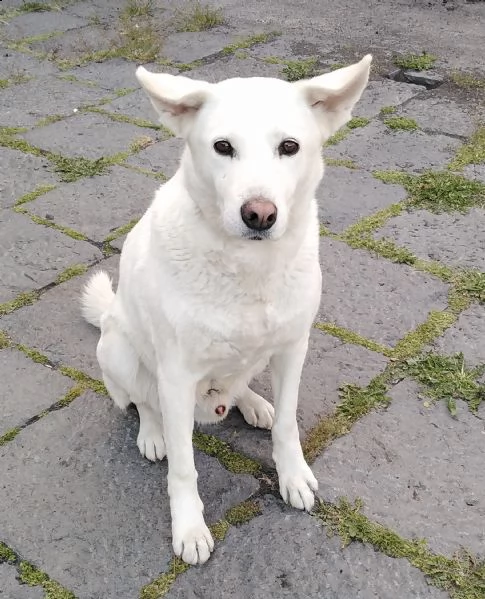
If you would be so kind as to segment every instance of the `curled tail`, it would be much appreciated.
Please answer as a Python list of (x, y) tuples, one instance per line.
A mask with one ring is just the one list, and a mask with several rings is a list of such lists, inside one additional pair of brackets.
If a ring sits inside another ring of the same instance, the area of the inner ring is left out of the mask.
[(112, 282), (108, 274), (104, 271), (99, 271), (93, 275), (85, 286), (81, 300), (81, 309), (83, 317), (91, 324), (99, 328), (101, 316), (109, 307), (115, 295), (112, 288)]

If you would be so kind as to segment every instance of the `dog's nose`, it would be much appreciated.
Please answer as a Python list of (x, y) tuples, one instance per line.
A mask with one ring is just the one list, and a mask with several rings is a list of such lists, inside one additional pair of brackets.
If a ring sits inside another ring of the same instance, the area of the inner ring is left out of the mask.
[(221, 416), (225, 413), (226, 409), (227, 408), (223, 405), (220, 405), (216, 407), (215, 411), (217, 415), (221, 415)]
[(241, 208), (241, 218), (249, 229), (261, 231), (270, 229), (275, 224), (277, 217), (277, 209), (274, 203), (268, 200), (258, 199), (254, 199), (244, 203)]

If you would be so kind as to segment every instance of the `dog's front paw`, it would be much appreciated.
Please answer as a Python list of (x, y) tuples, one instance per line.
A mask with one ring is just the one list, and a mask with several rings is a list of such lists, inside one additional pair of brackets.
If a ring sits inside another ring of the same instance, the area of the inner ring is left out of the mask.
[(247, 394), (237, 400), (237, 406), (247, 423), (255, 427), (266, 429), (271, 429), (273, 424), (274, 416), (274, 408), (269, 402), (259, 395), (249, 390), (248, 390)]
[(202, 516), (194, 519), (188, 518), (182, 522), (177, 523), (173, 522), (173, 549), (176, 555), (182, 558), (183, 561), (192, 565), (203, 564), (209, 559), (210, 555), (214, 548), (214, 542), (211, 533), (206, 525)]
[(299, 464), (295, 465), (287, 464), (277, 469), (278, 472), (280, 493), (284, 501), (298, 509), (310, 511), (314, 504), (314, 493), (318, 488), (318, 483), (311, 470), (303, 459)]

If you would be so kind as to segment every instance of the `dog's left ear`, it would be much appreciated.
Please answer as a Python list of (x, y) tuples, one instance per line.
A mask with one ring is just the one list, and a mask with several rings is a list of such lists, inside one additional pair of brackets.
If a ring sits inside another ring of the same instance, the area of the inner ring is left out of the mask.
[(299, 87), (313, 110), (324, 139), (329, 137), (350, 120), (352, 110), (366, 86), (368, 81), (372, 57), (369, 53), (361, 61), (347, 67), (306, 80), (299, 81), (294, 84)]
[(160, 73), (153, 73), (140, 66), (136, 71), (136, 77), (147, 93), (154, 107), (160, 116), (161, 122), (179, 136), (186, 137), (195, 116), (208, 97), (211, 84), (204, 81), (190, 79), (186, 77)]

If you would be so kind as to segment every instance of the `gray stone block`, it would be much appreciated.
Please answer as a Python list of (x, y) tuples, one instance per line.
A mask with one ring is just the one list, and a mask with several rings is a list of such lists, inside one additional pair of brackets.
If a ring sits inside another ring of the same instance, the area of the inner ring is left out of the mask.
[(156, 190), (161, 185), (159, 181), (120, 166), (113, 166), (107, 174), (78, 181), (58, 188), (46, 194), (29, 204), (29, 211), (45, 218), (47, 214), (57, 223), (81, 231), (90, 239), (99, 242), (103, 241), (112, 231), (136, 218), (140, 218), (152, 201)]
[[(101, 87), (108, 90), (138, 88), (139, 84), (135, 76), (136, 66), (135, 64), (121, 58), (116, 58), (99, 63), (93, 62), (81, 67), (75, 68), (65, 74), (74, 76), (80, 80), (95, 83)], [(158, 70), (161, 67), (157, 66)]]
[(44, 592), (41, 586), (31, 587), (18, 581), (15, 567), (6, 563), (0, 563), (0, 586), (2, 597), (2, 599), (44, 599)]
[(473, 165), (474, 164), (465, 166), (463, 171), (464, 175), (471, 179), (475, 179), (485, 183), (485, 164), (481, 164)]
[(283, 65), (266, 63), (252, 58), (248, 58), (242, 59), (235, 56), (229, 56), (199, 67), (185, 73), (185, 76), (195, 79), (200, 79), (214, 83), (228, 78), (243, 77), (272, 77), (281, 78), (280, 73)]
[(82, 319), (80, 309), (80, 299), (83, 287), (93, 272), (104, 269), (116, 280), (118, 269), (119, 256), (114, 256), (94, 266), (87, 274), (72, 279), (44, 293), (38, 301), (31, 306), (25, 307), (1, 318), (1, 329), (7, 332), (16, 341), (38, 350), (47, 356), (54, 364), (72, 366), (95, 378), (102, 378), (96, 357), (96, 348), (100, 332)]
[(277, 37), (263, 44), (258, 44), (247, 50), (250, 56), (262, 60), (276, 57), (282, 60), (295, 60), (313, 57), (318, 57), (329, 49), (311, 41), (303, 40), (300, 36), (290, 35), (286, 31), (285, 34)]
[(456, 323), (445, 332), (443, 336), (437, 339), (433, 345), (433, 349), (443, 354), (453, 354), (462, 352), (467, 363), (474, 366), (482, 364), (485, 364), (485, 306), (474, 304), (460, 315)]
[(155, 173), (162, 173), (169, 178), (173, 176), (177, 170), (179, 165), (185, 143), (182, 139), (173, 137), (152, 145), (138, 153), (129, 157), (126, 162), (129, 164), (147, 169)]
[[(114, 113), (142, 119), (153, 122), (154, 125), (158, 125), (159, 121), (158, 116), (147, 95), (143, 89), (138, 89), (133, 92), (116, 99), (109, 103), (103, 105), (103, 109)], [(151, 130), (147, 129), (143, 129), (149, 134)], [(161, 69), (153, 69), (154, 72), (158, 72)]]
[(0, 262), (0, 303), (11, 300), (22, 292), (39, 289), (55, 281), (56, 277), (66, 268), (75, 264), (88, 264), (100, 259), (102, 255), (98, 249), (87, 242), (75, 240), (60, 232), (42, 225), (34, 224), (27, 216), (4, 210), (0, 212), (0, 228), (3, 232), (0, 236), (0, 254), (2, 258)]
[(127, 151), (132, 143), (141, 137), (150, 137), (154, 142), (156, 137), (155, 132), (149, 129), (143, 129), (128, 123), (113, 122), (109, 117), (94, 113), (84, 113), (65, 120), (56, 122), (41, 128), (33, 129), (22, 136), (35, 146), (71, 157), (77, 157), (81, 156), (93, 159), (98, 159), (104, 156), (110, 156), (122, 151)]
[(325, 148), (325, 155), (332, 158), (349, 158), (355, 161), (360, 166), (370, 170), (401, 170), (419, 172), (429, 169), (439, 170), (443, 168), (451, 161), (460, 142), (456, 139), (437, 134), (433, 135), (428, 135), (421, 131), (390, 131), (382, 123), (374, 122), (365, 127), (353, 130), (348, 137), (336, 145)]
[(354, 170), (342, 167), (326, 167), (324, 176), (317, 190), (316, 196), (318, 201), (320, 212), (320, 221), (331, 230), (335, 232), (341, 232), (345, 229), (359, 220), (406, 198), (407, 194), (402, 186), (385, 184), (379, 181), (370, 174), (362, 170)]
[[(169, 503), (166, 488), (167, 462), (152, 464), (140, 456), (136, 443), (138, 424), (134, 410), (124, 416), (109, 399), (86, 393), (68, 407), (53, 413), (25, 429), (11, 442), (0, 449), (2, 480), (8, 480), (8, 486), (0, 484), (0, 524), (3, 540), (73, 592), (78, 599), (132, 599), (138, 595), (140, 588), (166, 570), (172, 557)], [(223, 469), (215, 459), (196, 453), (196, 466), (199, 472), (199, 487), (207, 521), (211, 523), (222, 517), (227, 509), (247, 498), (256, 491), (258, 484), (252, 477), (232, 475)]]
[(424, 91), (424, 87), (415, 85), (402, 83), (386, 79), (371, 80), (362, 95), (354, 110), (354, 115), (371, 118), (378, 115), (382, 107), (389, 106), (398, 106), (416, 96)]
[(236, 599), (349, 599), (394, 599), (398, 597), (409, 599), (445, 599), (447, 594), (428, 585), (423, 574), (403, 559), (392, 559), (374, 550), (371, 546), (354, 543), (343, 549), (339, 538), (328, 536), (326, 530), (317, 520), (308, 515), (285, 507), (273, 500), (266, 500), (262, 514), (248, 523), (229, 530), (224, 543), (202, 569), (191, 569), (177, 579), (165, 598), (170, 599), (194, 599), (198, 598), (225, 599), (229, 597)]
[(47, 170), (50, 165), (47, 160), (7, 148), (0, 148), (0, 207), (5, 208), (13, 206), (17, 200), (27, 193), (31, 192), (38, 187), (47, 184), (58, 184), (58, 178), (52, 173)]
[(61, 32), (81, 27), (87, 24), (86, 20), (60, 11), (52, 10), (54, 11), (36, 12), (27, 12), (20, 15), (0, 26), (0, 35), (9, 40), (17, 40), (57, 32)]
[[(372, 378), (384, 370), (387, 360), (382, 356), (361, 347), (343, 343), (337, 339), (318, 330), (312, 330), (309, 347), (300, 385), (299, 404), (297, 415), (301, 440), (305, 439), (308, 433), (319, 421), (322, 417), (330, 415), (340, 401), (339, 388), (348, 382), (362, 386), (367, 385)], [(268, 466), (273, 467), (271, 436), (269, 432), (254, 428), (247, 424), (235, 407), (228, 418), (218, 425), (202, 427), (204, 431), (215, 435), (227, 442), (236, 450), (259, 460)], [(269, 368), (252, 382), (251, 387), (267, 399), (272, 402), (271, 379)]]
[(437, 260), (451, 266), (462, 268), (474, 268), (485, 272), (485, 237), (484, 233), (485, 217), (485, 212), (477, 208), (466, 214), (456, 213), (433, 214), (425, 210), (420, 210), (402, 214), (390, 220), (375, 236), (379, 238), (391, 238), (399, 245), (407, 248), (420, 258)]
[(320, 249), (323, 278), (323, 287), (322, 300), (318, 317), (320, 321), (328, 321), (352, 330), (366, 337), (387, 345), (394, 346), (399, 339), (425, 321), (430, 310), (442, 310), (446, 308), (448, 286), (432, 276), (421, 273), (404, 264), (394, 264), (387, 260), (375, 257), (363, 250), (353, 250), (344, 243), (327, 238), (322, 238)]
[(35, 77), (50, 74), (57, 73), (58, 70), (55, 64), (47, 60), (38, 60), (26, 54), (9, 49), (4, 49), (0, 47), (0, 79), (9, 79), (16, 76)]
[(448, 98), (437, 95), (433, 96), (426, 95), (425, 97), (414, 98), (399, 110), (398, 114), (407, 117), (414, 118), (421, 128), (446, 134), (465, 136), (471, 135), (475, 129), (475, 120), (474, 115), (470, 113), (467, 107)]
[(23, 353), (15, 349), (6, 348), (0, 351), (0, 379), (2, 383), (2, 396), (0, 426), (0, 436), (9, 430), (24, 423), (29, 419), (49, 407), (57, 401), (73, 386), (73, 382), (50, 368), (34, 362), (26, 357)]
[(80, 85), (76, 82), (61, 80), (54, 76), (49, 76), (42, 79), (42, 85), (36, 80), (31, 80), (25, 83), (12, 86), (0, 91), (0, 102), (3, 108), (0, 114), (0, 126), (12, 127), (29, 126), (34, 124), (42, 118), (53, 115), (70, 116), (82, 106), (95, 104), (106, 96), (106, 91), (102, 89)]
[(325, 500), (335, 501), (340, 495), (353, 499), (360, 496), (365, 502), (364, 513), (372, 519), (389, 527), (408, 538), (427, 538), (431, 550), (451, 556), (462, 546), (484, 557), (485, 531), (481, 524), (485, 516), (485, 502), (483, 492), (485, 485), (485, 450), (483, 421), (471, 414), (464, 402), (459, 402), (457, 417), (452, 419), (443, 401), (427, 408), (418, 400), (419, 391), (411, 381), (402, 381), (390, 393), (393, 401), (387, 411), (370, 413), (354, 426), (351, 433), (336, 440), (314, 464), (313, 469), (320, 483), (320, 493)]
[(211, 30), (196, 32), (180, 32), (169, 35), (164, 41), (163, 48), (163, 56), (178, 63), (187, 63), (213, 55), (219, 52), (225, 47), (235, 42), (239, 38), (227, 27), (219, 27)]

